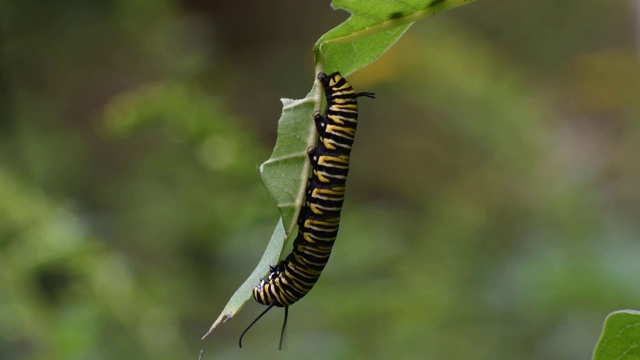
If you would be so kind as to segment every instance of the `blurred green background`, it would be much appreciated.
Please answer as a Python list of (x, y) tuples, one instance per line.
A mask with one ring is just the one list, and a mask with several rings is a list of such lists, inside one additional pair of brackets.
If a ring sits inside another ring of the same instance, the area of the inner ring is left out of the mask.
[(252, 301), (233, 320), (220, 326), (204, 341), (199, 340), (261, 256), (279, 214), (260, 183), (257, 166), (267, 158), (274, 144), (281, 97), (304, 98), (314, 79), (311, 47), (316, 39), (349, 15), (331, 10), (328, 1), (304, 2), (288, 0), (237, 2), (191, 0), (65, 1), (7, 1), (0, 5), (0, 359), (197, 359), (202, 348), (204, 359), (588, 359), (608, 311), (640, 307), (640, 164), (635, 157), (640, 151), (640, 70), (637, 4), (632, 1), (479, 1), (418, 23), (378, 61), (349, 78), (356, 90), (377, 92), (377, 100), (361, 101), (361, 117), (341, 231), (330, 263), (313, 292), (291, 308), (284, 352), (276, 351), (283, 311), (272, 311), (247, 334), (242, 351), (237, 348), (238, 335), (263, 308)]

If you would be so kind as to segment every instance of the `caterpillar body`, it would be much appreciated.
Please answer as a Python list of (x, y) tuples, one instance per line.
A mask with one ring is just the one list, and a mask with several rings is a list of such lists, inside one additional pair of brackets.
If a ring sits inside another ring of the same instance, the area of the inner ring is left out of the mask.
[(298, 218), (298, 234), (294, 241), (292, 252), (276, 266), (271, 266), (271, 272), (267, 279), (261, 279), (260, 283), (253, 288), (253, 297), (259, 303), (268, 307), (245, 329), (240, 338), (239, 344), (242, 348), (242, 338), (251, 327), (267, 312), (274, 307), (285, 307), (285, 316), (279, 346), (281, 348), (288, 315), (288, 308), (307, 294), (315, 285), (328, 261), (338, 232), (346, 182), (349, 170), (350, 155), (356, 132), (358, 115), (357, 98), (363, 96), (374, 98), (374, 94), (367, 92), (356, 93), (350, 84), (338, 71), (329, 75), (320, 72), (317, 77), (323, 86), (327, 104), (324, 117), (317, 111), (312, 115), (318, 133), (317, 146), (307, 150), (312, 169), (305, 191), (305, 201)]

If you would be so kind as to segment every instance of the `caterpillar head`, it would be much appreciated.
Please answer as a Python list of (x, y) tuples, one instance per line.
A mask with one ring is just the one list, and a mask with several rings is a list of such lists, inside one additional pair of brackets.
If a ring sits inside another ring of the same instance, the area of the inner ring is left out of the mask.
[(334, 86), (336, 84), (343, 78), (340, 73), (341, 72), (335, 72), (329, 75), (326, 74), (321, 72), (322, 73), (319, 73), (317, 77), (323, 85), (325, 88)]

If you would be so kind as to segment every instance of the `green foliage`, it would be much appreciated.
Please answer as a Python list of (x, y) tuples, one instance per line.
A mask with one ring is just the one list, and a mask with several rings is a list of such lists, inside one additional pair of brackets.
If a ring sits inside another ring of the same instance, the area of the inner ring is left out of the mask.
[(601, 337), (595, 349), (593, 357), (594, 360), (635, 360), (640, 359), (640, 312), (631, 310), (620, 310), (607, 315)]
[[(307, 153), (307, 148), (315, 146), (317, 133), (311, 114), (320, 109), (322, 102), (322, 87), (316, 81), (306, 98), (298, 100), (283, 99), (283, 111), (278, 124), (278, 136), (274, 150), (271, 156), (260, 168), (262, 180), (270, 195), (276, 202), (281, 212), (281, 220), (287, 237), (286, 241), (280, 238), (280, 222), (274, 232), (267, 250), (253, 272), (232, 297), (221, 314), (206, 334), (205, 338), (222, 321), (226, 321), (234, 316), (251, 297), (251, 283), (255, 286), (268, 270), (269, 266), (276, 263), (288, 242), (295, 237), (294, 228), (304, 197), (304, 191), (310, 169)], [(373, 61), (386, 52), (413, 22), (425, 17), (473, 1), (471, 0), (443, 0), (415, 1), (391, 4), (386, 1), (361, 2), (355, 1), (337, 1), (332, 4), (336, 8), (341, 8), (353, 13), (349, 19), (320, 38), (314, 47), (316, 58), (316, 73), (326, 71), (330, 72), (339, 70), (345, 76)], [(280, 249), (278, 255), (272, 253), (279, 245)]]
[[(135, 310), (145, 299), (144, 292), (130, 287), (137, 280), (126, 260), (88, 234), (85, 228), (68, 208), (56, 204), (41, 193), (24, 186), (13, 176), (2, 170), (0, 174), (0, 195), (4, 200), (0, 206), (0, 217), (4, 220), (0, 232), (0, 244), (2, 251), (3, 275), (1, 285), (10, 287), (12, 291), (3, 291), (0, 309), (0, 335), (9, 342), (19, 342), (28, 337), (33, 344), (46, 345), (46, 354), (34, 358), (64, 359), (71, 356), (89, 358), (100, 346), (98, 342), (101, 325), (112, 321), (126, 329), (130, 319), (139, 319), (144, 315)], [(65, 310), (55, 314), (50, 314), (42, 304), (50, 301)], [(118, 309), (115, 320), (109, 314), (109, 308)], [(119, 277), (117, 283), (110, 281), (110, 275)], [(45, 285), (41, 288), (32, 286), (32, 281)], [(20, 358), (20, 353), (15, 353), (9, 358)]]
[[(164, 82), (139, 88), (113, 98), (105, 110), (105, 135), (110, 136), (125, 137), (149, 128), (165, 127), (191, 141), (200, 141), (208, 135), (228, 132), (227, 127), (234, 125), (217, 120), (228, 118), (228, 114), (218, 99), (205, 96), (199, 91), (194, 90), (195, 84), (179, 82), (170, 83)], [(211, 119), (211, 121), (204, 121), (204, 119)]]
[(372, 62), (380, 56), (401, 37), (404, 32), (416, 21), (443, 11), (469, 3), (475, 0), (431, 0), (381, 1), (377, 0), (369, 1), (336, 0), (331, 3), (335, 9), (344, 9), (352, 14), (347, 20), (321, 37), (314, 46), (314, 51), (316, 58), (317, 72), (331, 73), (338, 70), (345, 76)]

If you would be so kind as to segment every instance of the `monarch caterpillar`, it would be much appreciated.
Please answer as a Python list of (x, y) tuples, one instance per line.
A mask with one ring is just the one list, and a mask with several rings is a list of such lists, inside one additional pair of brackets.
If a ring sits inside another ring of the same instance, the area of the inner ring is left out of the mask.
[(358, 114), (357, 98), (363, 96), (374, 98), (374, 94), (367, 92), (356, 93), (348, 82), (338, 71), (330, 75), (319, 73), (317, 78), (323, 86), (327, 104), (324, 117), (317, 110), (313, 115), (318, 134), (317, 146), (308, 150), (312, 171), (305, 190), (305, 201), (298, 218), (298, 233), (293, 245), (293, 251), (276, 266), (270, 266), (271, 272), (267, 279), (261, 279), (260, 283), (253, 288), (253, 297), (258, 303), (268, 306), (242, 333), (238, 345), (242, 348), (242, 338), (253, 325), (265, 314), (275, 306), (285, 308), (285, 315), (280, 337), (279, 350), (281, 348), (288, 315), (288, 307), (306, 295), (316, 283), (328, 261), (339, 229), (340, 215), (344, 199), (345, 186), (349, 169), (350, 154), (356, 131)]

